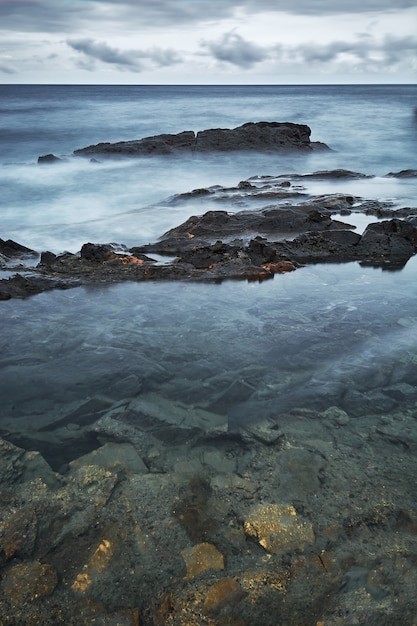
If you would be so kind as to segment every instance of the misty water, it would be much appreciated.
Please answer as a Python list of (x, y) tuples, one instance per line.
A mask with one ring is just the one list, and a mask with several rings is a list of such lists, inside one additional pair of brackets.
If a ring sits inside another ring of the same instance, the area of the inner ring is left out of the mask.
[[(201, 408), (226, 417), (230, 436), (270, 419), (284, 434), (296, 432), (298, 443), (309, 450), (327, 437), (337, 449), (353, 450), (351, 491), (372, 463), (380, 468), (400, 450), (403, 473), (381, 476), (387, 499), (408, 507), (417, 505), (408, 484), (415, 484), (415, 423), (417, 400), (417, 258), (413, 258), (399, 271), (362, 266), (358, 263), (311, 265), (264, 282), (226, 281), (218, 284), (168, 283), (128, 283), (48, 292), (22, 300), (0, 302), (0, 436), (27, 450), (39, 450), (54, 470), (66, 475), (69, 463), (103, 444), (94, 434), (94, 415), (74, 418), (79, 407), (91, 402), (115, 403), (150, 394), (191, 409)], [(38, 251), (77, 252), (85, 242), (139, 245), (157, 240), (167, 230), (208, 209), (241, 210), (239, 203), (219, 206), (195, 200), (173, 204), (172, 195), (214, 185), (234, 186), (252, 176), (304, 173), (342, 168), (375, 176), (357, 180), (312, 180), (300, 182), (311, 195), (341, 193), (392, 203), (393, 208), (416, 206), (417, 178), (386, 178), (387, 173), (415, 167), (416, 115), (414, 86), (300, 87), (13, 87), (1, 86), (0, 95), (2, 143), (0, 235)], [(232, 154), (93, 162), (72, 156), (72, 150), (101, 141), (127, 140), (165, 132), (236, 126), (244, 122), (261, 120), (305, 123), (312, 127), (312, 140), (325, 142), (334, 150), (307, 154)], [(329, 522), (334, 511), (325, 494), (309, 505)], [(38, 155), (52, 153), (65, 160), (51, 167), (36, 164)], [(373, 216), (342, 216), (362, 232)], [(312, 421), (305, 433), (292, 430), (297, 415)], [(182, 451), (174, 439), (176, 461), (191, 454), (187, 443)], [(379, 479), (374, 479), (364, 500), (379, 489)], [(154, 471), (170, 473), (169, 461)], [(329, 408), (339, 417), (331, 423)], [(305, 495), (292, 494), (297, 501)]]

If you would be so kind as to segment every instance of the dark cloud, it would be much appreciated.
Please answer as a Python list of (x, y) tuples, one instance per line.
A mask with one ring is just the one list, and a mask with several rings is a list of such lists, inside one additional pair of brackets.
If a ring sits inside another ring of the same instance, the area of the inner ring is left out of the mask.
[[(388, 67), (401, 61), (405, 58), (417, 57), (417, 38), (411, 37), (396, 37), (388, 36), (381, 40), (376, 40), (368, 36), (362, 36), (354, 42), (337, 41), (325, 45), (309, 44), (291, 47), (286, 50), (286, 54), (290, 59), (299, 61), (305, 63), (324, 63), (336, 61), (341, 54), (349, 54), (355, 57), (359, 61), (365, 61), (376, 66), (383, 64)], [(277, 51), (280, 56), (282, 47)]]
[(231, 32), (225, 34), (221, 39), (215, 42), (202, 42), (203, 48), (206, 48), (213, 57), (220, 61), (224, 61), (242, 68), (249, 68), (265, 59), (267, 55), (265, 49), (246, 40), (236, 33)]
[(93, 71), (95, 67), (94, 61), (97, 60), (103, 63), (117, 66), (120, 69), (127, 69), (138, 73), (144, 69), (143, 63), (138, 59), (147, 60), (159, 67), (166, 67), (180, 62), (181, 58), (179, 54), (173, 50), (154, 48), (150, 50), (134, 50), (122, 51), (104, 42), (99, 42), (89, 38), (82, 38), (84, 39), (67, 40), (67, 44), (74, 50), (83, 54), (88, 58), (77, 61), (77, 65), (81, 68)]
[(0, 29), (12, 31), (51, 32), (73, 33), (82, 26), (86, 27), (90, 22), (96, 24), (113, 24), (116, 28), (131, 27), (159, 26), (200, 23), (220, 20), (233, 15), (236, 9), (250, 13), (269, 12), (285, 12), (302, 15), (324, 15), (348, 13), (381, 12), (411, 8), (415, 6), (415, 0), (369, 0), (281, 0), (277, 2), (269, 0), (80, 0), (0, 0)]
[(104, 62), (104, 63), (116, 65), (120, 67), (125, 67), (133, 71), (140, 71), (141, 66), (136, 59), (132, 58), (132, 53), (128, 52), (122, 52), (116, 48), (110, 46), (104, 42), (97, 42), (93, 39), (85, 38), (86, 39), (68, 40), (67, 44), (72, 48), (78, 52), (82, 52), (88, 57)]

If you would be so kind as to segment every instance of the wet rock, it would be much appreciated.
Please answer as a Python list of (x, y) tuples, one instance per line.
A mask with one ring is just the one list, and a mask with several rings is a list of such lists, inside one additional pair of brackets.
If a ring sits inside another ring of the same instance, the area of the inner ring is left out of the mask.
[(113, 555), (113, 547), (112, 542), (107, 539), (103, 539), (97, 547), (91, 557), (83, 566), (81, 571), (76, 576), (74, 581), (71, 586), (74, 593), (82, 595), (88, 593), (90, 587), (95, 584), (97, 580), (108, 568)]
[(153, 433), (159, 438), (172, 441), (175, 436), (181, 439), (186, 435), (199, 435), (203, 433), (211, 436), (228, 432), (228, 420), (226, 416), (214, 413), (178, 402), (171, 401), (153, 393), (148, 393), (139, 396), (131, 401), (128, 408), (129, 420), (134, 421), (141, 430)]
[(226, 607), (234, 607), (245, 598), (248, 594), (237, 581), (231, 578), (224, 578), (215, 583), (208, 591), (204, 602), (203, 609), (204, 613), (209, 614), (217, 614)]
[(378, 390), (373, 390), (363, 393), (354, 389), (349, 389), (344, 396), (342, 400), (342, 405), (344, 410), (353, 417), (359, 417), (363, 415), (378, 414), (391, 411), (395, 407), (397, 403), (395, 399)]
[(182, 550), (181, 554), (185, 563), (187, 572), (185, 579), (194, 579), (202, 573), (214, 569), (223, 570), (225, 566), (223, 556), (214, 545), (205, 542), (192, 547)]
[[(398, 209), (387, 208), (377, 201), (366, 201), (358, 205), (358, 198), (343, 193), (311, 197), (308, 202), (270, 205), (260, 209), (235, 212), (219, 211), (208, 211), (198, 216), (192, 216), (182, 224), (170, 230), (157, 242), (128, 249), (124, 245), (85, 243), (78, 254), (66, 253), (59, 255), (43, 251), (39, 264), (29, 270), (0, 281), (0, 301), (16, 297), (26, 297), (52, 289), (64, 289), (84, 285), (126, 281), (169, 280), (220, 282), (227, 279), (257, 281), (271, 279), (276, 274), (294, 271), (297, 267), (310, 263), (347, 262), (357, 261), (362, 264), (394, 271), (401, 268), (417, 250), (417, 227), (412, 221), (416, 209)], [(352, 212), (370, 212), (380, 217), (394, 215), (393, 219), (369, 225), (363, 235), (353, 232), (353, 226), (335, 219), (335, 214)], [(275, 187), (284, 184), (278, 177), (272, 177), (273, 181), (259, 189), (248, 181), (243, 181), (235, 188), (210, 188), (209, 196), (223, 195), (229, 201), (236, 192), (260, 194), (268, 193), (267, 185)], [(161, 265), (146, 254), (150, 252), (176, 257)], [(15, 242), (3, 242), (5, 252), (12, 254), (23, 252)], [(334, 177), (351, 177), (357, 173), (334, 170)], [(316, 172), (317, 177), (329, 176), (333, 172)], [(203, 190), (195, 190), (195, 196), (207, 196)], [(5, 263), (12, 258), (0, 253)], [(134, 394), (141, 390), (128, 391)]]
[(57, 163), (62, 161), (64, 160), (60, 158), (51, 153), (49, 154), (43, 155), (38, 157), (38, 163), (41, 164), (48, 164)]
[(0, 439), (0, 482), (4, 487), (11, 486), (16, 483), (24, 483), (40, 478), (47, 486), (54, 487), (60, 485), (60, 478), (51, 468), (40, 453), (35, 451), (26, 451), (18, 447), (7, 441)]
[(247, 536), (254, 538), (266, 551), (273, 553), (280, 553), (288, 551), (298, 550), (302, 551), (306, 544), (310, 544), (314, 542), (314, 535), (312, 525), (308, 522), (300, 522), (294, 507), (290, 505), (266, 504), (259, 504), (246, 519), (244, 523), (244, 530)]
[(320, 476), (326, 463), (322, 455), (302, 448), (291, 448), (286, 450), (282, 450), (279, 456), (277, 469), (276, 473), (280, 483), (279, 489), (282, 498), (286, 499), (288, 497), (293, 499), (305, 500), (320, 489)]
[(264, 419), (262, 420), (257, 420), (251, 423), (245, 424), (245, 426), (240, 429), (240, 431), (244, 440), (251, 439), (257, 440), (267, 445), (282, 445), (285, 436), (283, 432), (279, 427), (275, 420), (269, 419)]
[(75, 155), (85, 156), (96, 155), (129, 156), (166, 155), (174, 153), (195, 152), (265, 150), (297, 150), (328, 149), (326, 145), (318, 142), (314, 143), (310, 142), (311, 129), (306, 125), (283, 122), (250, 122), (233, 129), (209, 129), (201, 131), (196, 134), (192, 131), (186, 131), (176, 134), (163, 134), (136, 140), (113, 143), (101, 143), (73, 151)]
[(287, 178), (294, 179), (299, 179), (303, 178), (310, 179), (337, 179), (335, 180), (344, 179), (360, 179), (371, 178), (374, 176), (371, 176), (349, 170), (343, 169), (336, 169), (334, 170), (327, 170), (317, 171), (312, 173), (302, 174), (292, 174), (282, 175)]
[(6, 561), (13, 557), (22, 558), (29, 558), (33, 556), (37, 533), (37, 520), (35, 508), (31, 506), (27, 506), (22, 509), (15, 512), (3, 523), (0, 522), (0, 552), (3, 551)]
[(391, 259), (395, 258), (406, 259), (410, 258), (417, 250), (417, 230), (412, 224), (402, 220), (396, 219), (375, 223), (368, 225), (363, 234), (359, 246), (359, 251), (369, 256), (387, 257)]
[(18, 243), (14, 241), (9, 239), (5, 241), (0, 238), (0, 255), (9, 259), (15, 259), (21, 257), (37, 257), (39, 253)]
[(6, 600), (13, 603), (16, 607), (27, 604), (51, 595), (55, 588), (58, 582), (56, 570), (50, 565), (37, 560), (16, 564), (7, 569), (3, 577), (1, 584), (2, 591)]
[(387, 177), (406, 178), (410, 178), (417, 177), (417, 170), (413, 169), (406, 169), (398, 172), (390, 172), (386, 175)]
[(138, 454), (134, 447), (128, 443), (107, 443), (88, 454), (78, 458), (69, 463), (71, 470), (76, 469), (85, 465), (97, 465), (115, 471), (122, 470), (138, 474), (148, 473), (148, 469), (143, 461)]

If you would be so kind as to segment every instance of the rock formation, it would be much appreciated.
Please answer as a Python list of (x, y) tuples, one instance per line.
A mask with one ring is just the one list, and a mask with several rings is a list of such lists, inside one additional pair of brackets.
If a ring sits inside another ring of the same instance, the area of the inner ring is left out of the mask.
[[(0, 241), (0, 267), (17, 273), (10, 278), (0, 280), (0, 300), (27, 296), (55, 288), (66, 289), (77, 286), (98, 283), (112, 283), (124, 281), (162, 280), (215, 281), (230, 279), (263, 280), (310, 263), (358, 261), (363, 264), (392, 270), (400, 269), (417, 250), (417, 208), (394, 209), (391, 204), (342, 194), (311, 196), (298, 184), (293, 187), (291, 179), (299, 180), (302, 176), (268, 177), (241, 181), (236, 187), (226, 188), (219, 186), (191, 191), (171, 198), (172, 205), (192, 200), (226, 204), (232, 209), (235, 203), (249, 205), (263, 198), (276, 202), (260, 208), (237, 211), (213, 210), (192, 217), (166, 233), (157, 242), (128, 248), (122, 245), (86, 243), (78, 253), (55, 254), (51, 252), (38, 253), (12, 241)], [(378, 221), (368, 225), (363, 234), (354, 232), (354, 227), (335, 218), (352, 213), (373, 214)], [(309, 175), (319, 177), (359, 177), (358, 173), (339, 171)], [(163, 263), (152, 259), (153, 254), (176, 258)], [(40, 261), (34, 268), (33, 259), (37, 257)]]
[(311, 129), (307, 125), (284, 122), (250, 122), (233, 129), (209, 129), (201, 131), (196, 134), (192, 131), (184, 131), (177, 134), (162, 134), (135, 140), (112, 143), (101, 143), (73, 151), (75, 155), (84, 156), (98, 155), (105, 156), (135, 156), (162, 155), (189, 152), (264, 151), (272, 151), (295, 150), (309, 151), (313, 149), (330, 149), (325, 144), (317, 142), (310, 142)]

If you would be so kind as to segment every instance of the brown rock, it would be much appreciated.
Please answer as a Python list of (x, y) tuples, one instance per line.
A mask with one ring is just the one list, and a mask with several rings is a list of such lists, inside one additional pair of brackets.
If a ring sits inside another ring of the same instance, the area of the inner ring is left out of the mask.
[(224, 559), (222, 554), (216, 549), (214, 545), (207, 543), (201, 543), (190, 548), (184, 549), (181, 553), (186, 565), (187, 570), (186, 579), (191, 579), (210, 569), (224, 569)]
[(219, 581), (210, 588), (207, 594), (203, 607), (205, 613), (213, 614), (220, 612), (225, 606), (234, 606), (237, 604), (247, 596), (247, 592), (244, 591), (238, 582), (230, 578), (224, 578)]
[(57, 574), (55, 570), (51, 565), (42, 563), (37, 560), (14, 565), (6, 572), (1, 583), (1, 587), (4, 594), (9, 600), (17, 605), (27, 604), (37, 599), (51, 595), (57, 584)]
[(314, 543), (314, 535), (312, 525), (307, 522), (299, 522), (296, 511), (293, 506), (289, 505), (265, 504), (259, 504), (250, 515), (244, 524), (244, 530), (247, 535), (253, 537), (267, 551), (273, 553), (278, 553), (289, 550), (303, 550), (306, 543)]

